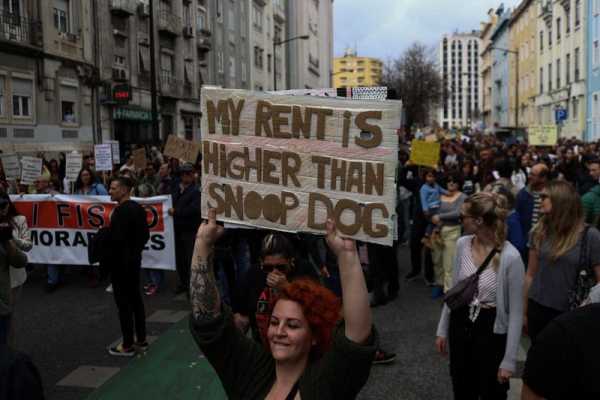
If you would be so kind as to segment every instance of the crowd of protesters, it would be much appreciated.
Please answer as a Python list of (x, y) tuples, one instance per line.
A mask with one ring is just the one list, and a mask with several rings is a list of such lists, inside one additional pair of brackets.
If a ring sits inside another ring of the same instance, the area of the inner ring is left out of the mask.
[[(109, 350), (110, 354), (129, 356), (147, 348), (143, 299), (139, 291), (140, 257), (145, 235), (134, 216), (140, 212), (129, 198), (171, 194), (174, 207), (167, 211), (174, 219), (177, 285), (168, 289), (163, 270), (144, 270), (143, 291), (148, 297), (165, 290), (187, 294), (193, 307), (192, 332), (197, 342), (219, 374), (228, 394), (234, 397), (314, 397), (345, 386), (348, 399), (356, 395), (368, 377), (370, 365), (394, 361), (395, 355), (380, 349), (367, 307), (382, 306), (397, 297), (400, 289), (397, 254), (400, 246), (410, 247), (410, 270), (404, 280), (413, 281), (423, 277), (434, 299), (440, 299), (465, 278), (479, 272), (478, 293), (466, 307), (454, 311), (444, 306), (437, 331), (436, 347), (444, 355), (450, 348), (450, 369), (455, 399), (505, 399), (510, 379), (516, 372), (516, 357), (523, 330), (534, 342), (524, 372), (524, 399), (559, 398), (552, 395), (561, 391), (556, 382), (546, 383), (544, 370), (559, 369), (574, 382), (587, 366), (576, 366), (572, 357), (547, 348), (579, 337), (592, 340), (583, 330), (599, 331), (586, 325), (582, 311), (572, 311), (575, 303), (600, 301), (600, 287), (595, 287), (582, 298), (575, 292), (581, 270), (600, 275), (600, 144), (561, 139), (554, 147), (532, 147), (514, 140), (503, 141), (491, 135), (466, 134), (453, 137), (436, 137), (441, 144), (440, 162), (435, 168), (419, 166), (410, 161), (410, 137), (401, 137), (397, 183), (397, 239), (393, 248), (339, 239), (330, 223), (327, 238), (312, 235), (275, 233), (257, 229), (223, 228), (213, 220), (201, 225), (201, 164), (183, 163), (165, 156), (156, 148), (148, 149), (146, 166), (139, 168), (130, 154), (110, 173), (95, 173), (93, 156), (84, 156), (83, 167), (74, 183), (65, 178), (65, 156), (44, 160), (43, 173), (31, 187), (6, 181), (0, 168), (0, 185), (5, 193), (68, 193), (80, 195), (108, 195), (120, 204), (113, 223), (124, 231), (111, 238), (131, 274), (110, 277), (123, 332), (123, 343)], [(9, 204), (0, 222), (12, 220), (14, 240), (0, 256), (0, 341), (9, 342), (11, 313), (18, 302), (18, 292), (27, 278), (18, 257), (32, 248), (26, 226), (4, 193), (0, 205)], [(62, 266), (46, 265), (49, 293), (64, 284)], [(102, 265), (115, 263), (106, 259), (98, 270), (90, 269), (90, 284), (95, 287), (107, 274)], [(559, 328), (574, 317), (577, 322), (567, 334)], [(235, 360), (240, 368), (223, 370), (224, 360)], [(596, 393), (592, 383), (585, 387), (578, 386), (582, 394)], [(336, 329), (340, 314), (347, 322)], [(136, 243), (124, 240), (138, 235), (141, 239)], [(350, 359), (355, 369), (346, 369)], [(247, 371), (262, 370), (260, 376)]]

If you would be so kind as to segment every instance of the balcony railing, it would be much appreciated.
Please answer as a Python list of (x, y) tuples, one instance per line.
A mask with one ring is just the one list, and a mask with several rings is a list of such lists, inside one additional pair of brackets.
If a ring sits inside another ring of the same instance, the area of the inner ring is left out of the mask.
[(167, 70), (160, 71), (160, 84), (161, 94), (163, 97), (180, 98), (182, 97), (182, 91), (183, 85), (182, 81), (178, 80), (174, 77), (172, 72)]
[(170, 9), (161, 8), (159, 12), (159, 22), (158, 27), (159, 31), (166, 32), (172, 35), (177, 36), (182, 33), (182, 23), (181, 18), (176, 15), (172, 13)]
[(135, 0), (110, 0), (110, 9), (113, 14), (122, 15), (133, 15), (136, 10), (137, 4)]
[(42, 47), (42, 26), (40, 21), (20, 16), (20, 15), (4, 12), (3, 13), (0, 8), (0, 40), (4, 40), (37, 47)]

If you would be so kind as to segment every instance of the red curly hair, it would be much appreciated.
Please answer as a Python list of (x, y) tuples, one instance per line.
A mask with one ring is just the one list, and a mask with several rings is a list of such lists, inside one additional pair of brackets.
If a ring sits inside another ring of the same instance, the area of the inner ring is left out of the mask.
[(316, 344), (311, 351), (311, 358), (316, 359), (320, 358), (325, 352), (329, 350), (332, 344), (333, 330), (340, 318), (341, 302), (334, 293), (317, 282), (308, 278), (299, 278), (284, 286), (273, 301), (271, 309), (272, 311), (278, 300), (283, 299), (289, 300), (299, 304), (307, 321)]

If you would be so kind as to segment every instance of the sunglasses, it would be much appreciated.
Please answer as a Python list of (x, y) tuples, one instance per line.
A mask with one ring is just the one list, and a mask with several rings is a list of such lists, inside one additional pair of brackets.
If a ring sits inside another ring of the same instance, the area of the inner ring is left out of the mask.
[(270, 273), (274, 270), (278, 270), (280, 272), (285, 273), (289, 272), (290, 268), (289, 264), (262, 264), (261, 267), (262, 271), (266, 273)]

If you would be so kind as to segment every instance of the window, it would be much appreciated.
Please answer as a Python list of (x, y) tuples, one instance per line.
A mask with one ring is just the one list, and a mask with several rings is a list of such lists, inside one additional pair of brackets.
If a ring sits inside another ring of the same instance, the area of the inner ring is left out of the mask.
[(5, 78), (4, 76), (0, 76), (0, 116), (4, 116), (5, 110), (5, 105), (4, 103), (5, 99), (4, 95), (5, 91)]
[(571, 67), (571, 56), (572, 55), (568, 54), (566, 56), (566, 63), (565, 67), (566, 71), (566, 84), (570, 84), (571, 82), (570, 65)]
[(29, 79), (13, 78), (12, 81), (12, 90), (13, 112), (13, 116), (18, 117), (31, 117), (32, 113), (33, 81)]
[(548, 90), (550, 93), (553, 89), (552, 80), (552, 63), (549, 63), (548, 66)]
[(598, 0), (593, 0), (593, 6), (592, 12), (594, 16), (600, 14), (600, 1)]
[(575, 72), (574, 76), (575, 82), (579, 81), (580, 77), (579, 62), (580, 64), (580, 49), (578, 48), (575, 49), (574, 58), (574, 64)]
[(262, 32), (263, 24), (263, 10), (257, 6), (255, 4), (253, 7), (253, 25), (256, 30), (260, 32)]
[(263, 58), (264, 52), (264, 50), (258, 46), (254, 46), (254, 62), (255, 66), (259, 68), (263, 68), (264, 62)]
[(556, 19), (556, 22), (557, 42), (560, 42), (561, 36), (561, 19), (560, 17)]
[(560, 59), (557, 59), (556, 62), (556, 89), (560, 89), (561, 85), (561, 64)]
[(172, 55), (168, 53), (162, 52), (161, 55), (161, 72), (166, 75), (172, 76), (173, 74), (173, 57)]
[(544, 46), (544, 32), (542, 31), (541, 30), (539, 34), (540, 52), (543, 52)]
[(66, 33), (69, 32), (69, 7), (69, 0), (54, 0), (53, 14), (54, 20), (54, 25), (58, 32)]
[(229, 59), (229, 72), (230, 78), (234, 79), (236, 75), (235, 66), (235, 58), (232, 56), (230, 56)]
[(150, 70), (150, 51), (148, 46), (144, 46), (140, 45), (139, 48), (139, 72), (142, 73), (148, 73)]
[(268, 72), (271, 72), (271, 62), (272, 56), (273, 55), (269, 54), (267, 56), (267, 68)]
[(69, 85), (62, 84), (60, 87), (61, 109), (61, 115), (63, 123), (73, 124), (77, 124), (77, 118), (76, 105), (78, 97), (78, 87)]
[(116, 66), (124, 67), (125, 65), (125, 57), (123, 56), (115, 55), (114, 57), (113, 64)]
[(597, 38), (595, 38), (593, 42), (593, 60), (592, 58), (593, 64), (593, 68), (596, 68), (600, 66), (600, 55), (599, 42)]
[(241, 63), (241, 78), (242, 82), (246, 82), (247, 80), (246, 63), (247, 62), (243, 61)]
[(223, 22), (223, 1), (225, 0), (215, 0), (216, 2), (216, 13), (217, 21), (221, 23)]
[(581, 0), (575, 0), (575, 26), (577, 29), (580, 25), (581, 21)]
[(565, 17), (566, 33), (567, 35), (570, 34), (571, 29), (570, 10), (571, 9), (566, 9), (565, 12)]
[(573, 97), (572, 100), (572, 116), (571, 116), (573, 120), (577, 120), (578, 118), (578, 99), (575, 97)]
[(544, 84), (543, 86), (544, 78), (544, 74), (543, 67), (540, 67), (540, 80), (539, 78), (540, 87), (539, 89), (541, 95), (544, 91)]
[(198, 31), (203, 30), (208, 30), (206, 14), (206, 12), (204, 8), (198, 7), (196, 21), (196, 27)]
[(548, 31), (548, 47), (551, 48), (552, 46), (552, 31), (550, 28)]
[(218, 51), (217, 54), (217, 70), (219, 74), (223, 74), (224, 72), (224, 62), (223, 53), (222, 51)]

